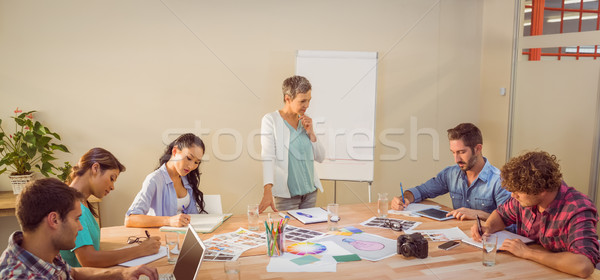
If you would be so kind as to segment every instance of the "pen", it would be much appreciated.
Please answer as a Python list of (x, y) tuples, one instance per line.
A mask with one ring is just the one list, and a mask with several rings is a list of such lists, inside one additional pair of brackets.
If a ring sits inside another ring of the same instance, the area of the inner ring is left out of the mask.
[(478, 228), (478, 232), (481, 237), (483, 234), (481, 223), (480, 218), (479, 219), (478, 215), (476, 215), (477, 224)]
[(145, 230), (145, 233), (148, 238), (150, 238), (150, 234), (149, 234), (148, 230)]
[(299, 212), (296, 213), (299, 215), (301, 215), (309, 218), (313, 218), (313, 216), (305, 213)]
[(402, 193), (404, 193), (402, 183), (400, 182), (401, 193), (402, 199), (402, 204), (406, 203), (405, 202), (404, 194)]
[(182, 212), (183, 214), (187, 214), (185, 208), (184, 204), (183, 206), (182, 204)]

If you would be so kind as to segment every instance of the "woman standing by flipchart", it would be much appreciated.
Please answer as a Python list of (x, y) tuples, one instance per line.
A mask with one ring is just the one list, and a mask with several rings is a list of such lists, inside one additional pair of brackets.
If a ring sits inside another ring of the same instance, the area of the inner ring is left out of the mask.
[(323, 145), (318, 140), (314, 131), (312, 119), (304, 114), (309, 106), (311, 98), (311, 83), (303, 76), (293, 76), (284, 80), (282, 87), (284, 105), (282, 109), (267, 114), (262, 118), (261, 129), (261, 153), (263, 165), (263, 178), (264, 192), (259, 207), (261, 213), (270, 206), (274, 211), (308, 208), (316, 206), (317, 189), (322, 190), (322, 186), (314, 166), (315, 161), (322, 162), (326, 154)]
[(125, 167), (119, 162), (113, 154), (103, 148), (93, 148), (84, 154), (73, 168), (67, 183), (84, 195), (85, 201), (81, 202), (82, 213), (80, 220), (82, 228), (77, 235), (74, 249), (60, 251), (62, 258), (70, 265), (74, 267), (108, 267), (137, 258), (158, 253), (160, 245), (160, 237), (151, 237), (142, 242), (137, 246), (116, 250), (100, 250), (100, 228), (94, 217), (98, 217), (95, 210), (87, 200), (91, 194), (99, 198), (103, 198), (111, 192), (120, 173), (125, 171)]

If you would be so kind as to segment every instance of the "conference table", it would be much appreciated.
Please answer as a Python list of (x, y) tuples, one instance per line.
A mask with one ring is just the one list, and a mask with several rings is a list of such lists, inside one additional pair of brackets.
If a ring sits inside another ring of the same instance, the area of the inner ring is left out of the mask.
[[(518, 258), (507, 252), (497, 252), (496, 265), (491, 267), (482, 266), (482, 252), (479, 248), (463, 243), (450, 250), (437, 249), (442, 242), (429, 242), (429, 255), (426, 259), (407, 258), (402, 255), (395, 255), (376, 262), (366, 260), (338, 263), (336, 272), (313, 272), (279, 273), (267, 272), (266, 268), (270, 259), (266, 254), (266, 246), (257, 247), (244, 252), (240, 258), (240, 271), (241, 279), (336, 279), (503, 279), (578, 279), (578, 278), (528, 260)], [(377, 203), (367, 203), (363, 204), (339, 205), (340, 218), (339, 227), (353, 226), (369, 233), (396, 240), (403, 233), (389, 229), (362, 226), (361, 223), (377, 215)], [(152, 235), (164, 236), (157, 228), (129, 228), (122, 226), (101, 228), (101, 249), (116, 249), (125, 246), (128, 236), (144, 236), (147, 229)], [(454, 219), (441, 222), (422, 217), (413, 217), (398, 215), (387, 215), (390, 218), (423, 222), (415, 230), (443, 229), (457, 227), (470, 236), (470, 228), (474, 224), (473, 220), (461, 221)], [(233, 215), (211, 234), (200, 234), (200, 238), (204, 240), (215, 235), (234, 231), (241, 227), (246, 228), (248, 223), (246, 215)], [(226, 279), (223, 262), (203, 261), (198, 279)], [(162, 258), (147, 265), (156, 267), (159, 273), (171, 273), (174, 266), (167, 263), (166, 258)], [(327, 223), (305, 225), (292, 218), (288, 224), (298, 227), (302, 227), (327, 233)], [(600, 275), (597, 269), (589, 279), (600, 279)], [(260, 215), (261, 222), (267, 219), (267, 212)], [(272, 214), (274, 219), (280, 219), (277, 214)], [(296, 242), (286, 241), (286, 246)], [(260, 230), (265, 230), (263, 224)], [(427, 200), (425, 203), (434, 203)], [(441, 208), (449, 210), (446, 206)]]

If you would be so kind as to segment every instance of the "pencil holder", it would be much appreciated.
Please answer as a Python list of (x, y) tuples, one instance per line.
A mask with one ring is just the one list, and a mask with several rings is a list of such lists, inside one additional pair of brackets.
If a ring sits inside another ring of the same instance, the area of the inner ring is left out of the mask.
[(282, 228), (281, 231), (276, 230), (274, 231), (268, 231), (266, 232), (267, 236), (267, 255), (270, 257), (283, 255), (285, 247), (284, 244), (284, 228)]

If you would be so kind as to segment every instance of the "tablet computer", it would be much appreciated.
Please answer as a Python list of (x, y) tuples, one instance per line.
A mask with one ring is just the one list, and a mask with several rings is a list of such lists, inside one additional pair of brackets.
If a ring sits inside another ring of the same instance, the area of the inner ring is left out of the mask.
[(442, 210), (433, 208), (432, 209), (428, 209), (416, 212), (418, 214), (421, 216), (441, 221), (452, 219), (455, 217), (451, 216), (445, 216), (450, 212)]

